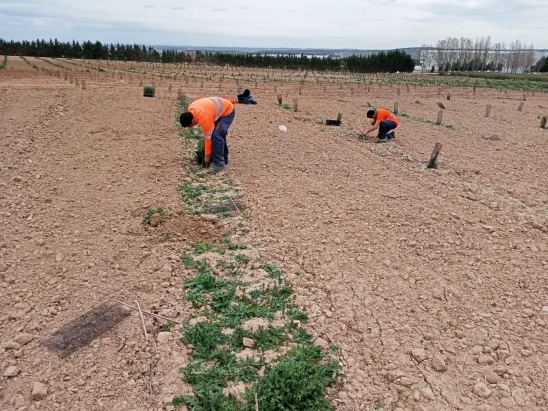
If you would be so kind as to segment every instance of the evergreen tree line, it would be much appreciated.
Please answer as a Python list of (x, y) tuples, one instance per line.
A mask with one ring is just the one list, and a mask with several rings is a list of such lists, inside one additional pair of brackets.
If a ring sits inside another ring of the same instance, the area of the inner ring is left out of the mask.
[(197, 52), (191, 53), (174, 50), (165, 50), (159, 51), (153, 48), (142, 45), (104, 44), (98, 41), (94, 42), (88, 41), (80, 43), (76, 41), (68, 42), (60, 42), (56, 39), (52, 40), (18, 41), (7, 41), (0, 38), (0, 54), (29, 56), (40, 57), (92, 59), (175, 63), (189, 62), (194, 61), (214, 64), (264, 68), (274, 68), (299, 69), (323, 71), (327, 70), (334, 71), (346, 70), (352, 72), (412, 72), (415, 65), (413, 58), (405, 52), (397, 50), (382, 52), (367, 56), (358, 56), (354, 55), (344, 58), (311, 56), (296, 54), (268, 54)]
[(544, 56), (537, 62), (533, 68), (534, 71), (543, 72), (545, 73), (548, 72), (548, 56)]

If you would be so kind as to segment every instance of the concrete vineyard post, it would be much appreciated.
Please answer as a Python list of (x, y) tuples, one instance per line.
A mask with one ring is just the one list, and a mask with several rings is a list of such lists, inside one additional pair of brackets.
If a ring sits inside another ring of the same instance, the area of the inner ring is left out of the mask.
[(441, 125), (443, 118), (443, 110), (439, 110), (438, 113), (437, 118), (435, 124), (437, 125)]
[(438, 164), (437, 163), (437, 159), (442, 147), (442, 144), (438, 142), (439, 143), (436, 143), (433, 149), (430, 159), (428, 163), (427, 168), (431, 168), (436, 169)]

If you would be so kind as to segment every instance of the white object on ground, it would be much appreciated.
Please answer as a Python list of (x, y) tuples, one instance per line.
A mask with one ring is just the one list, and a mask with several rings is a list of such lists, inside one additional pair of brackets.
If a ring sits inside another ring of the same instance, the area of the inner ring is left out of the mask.
[(279, 125), (279, 130), (286, 133), (288, 132), (287, 126), (286, 126), (282, 124)]

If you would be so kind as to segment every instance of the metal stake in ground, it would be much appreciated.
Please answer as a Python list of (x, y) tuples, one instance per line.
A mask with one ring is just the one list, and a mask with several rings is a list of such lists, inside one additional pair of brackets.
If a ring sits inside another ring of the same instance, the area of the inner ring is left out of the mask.
[(436, 143), (427, 166), (427, 168), (431, 168), (436, 169), (437, 167), (437, 158), (442, 147), (442, 143)]

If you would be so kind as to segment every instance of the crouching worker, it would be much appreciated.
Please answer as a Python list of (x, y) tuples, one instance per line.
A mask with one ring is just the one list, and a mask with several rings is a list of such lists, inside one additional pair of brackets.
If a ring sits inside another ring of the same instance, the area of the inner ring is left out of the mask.
[(183, 112), (180, 116), (180, 122), (183, 127), (193, 127), (197, 125), (201, 127), (204, 137), (204, 154), (203, 163), (207, 168), (211, 163), (211, 171), (215, 173), (224, 169), (225, 165), (228, 164), (228, 148), (226, 139), (228, 131), (235, 117), (235, 110), (233, 104), (239, 101), (235, 99), (227, 99), (219, 97), (209, 97), (196, 100), (189, 105), (187, 112)]
[(367, 137), (368, 134), (378, 129), (379, 130), (377, 142), (385, 142), (390, 139), (395, 138), (395, 132), (394, 130), (399, 124), (398, 120), (389, 110), (380, 108), (378, 109), (371, 109), (367, 111), (367, 118), (371, 120), (371, 126), (365, 132), (364, 137)]

